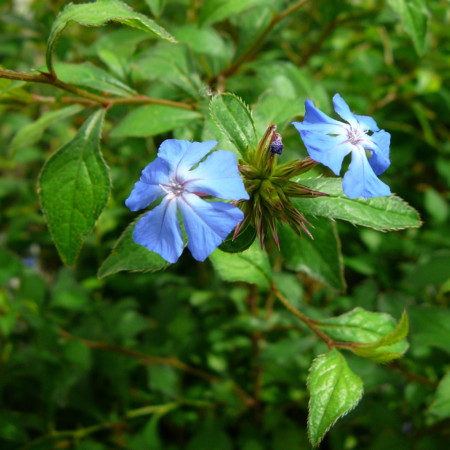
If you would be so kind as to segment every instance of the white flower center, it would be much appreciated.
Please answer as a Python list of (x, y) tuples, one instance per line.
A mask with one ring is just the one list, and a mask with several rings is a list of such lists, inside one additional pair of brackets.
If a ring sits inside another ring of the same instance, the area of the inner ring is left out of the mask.
[(184, 193), (185, 189), (184, 185), (175, 180), (171, 180), (169, 184), (160, 185), (161, 188), (172, 198), (181, 196)]
[(347, 130), (347, 137), (349, 142), (354, 145), (359, 145), (366, 141), (367, 137), (366, 132), (361, 129), (360, 127), (354, 128), (350, 126)]

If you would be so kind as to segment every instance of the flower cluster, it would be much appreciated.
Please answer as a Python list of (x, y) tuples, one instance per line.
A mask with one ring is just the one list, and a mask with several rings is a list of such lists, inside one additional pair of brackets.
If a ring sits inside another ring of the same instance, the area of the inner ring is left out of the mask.
[[(214, 250), (234, 230), (234, 238), (248, 223), (255, 228), (262, 246), (269, 231), (278, 247), (277, 224), (286, 223), (299, 234), (303, 232), (310, 234), (307, 226), (309, 222), (289, 199), (302, 197), (311, 198), (328, 195), (309, 188), (291, 180), (321, 162), (339, 176), (345, 155), (351, 153), (352, 157), (349, 167), (343, 178), (343, 191), (350, 198), (363, 197), (367, 198), (391, 194), (389, 187), (377, 178), (390, 165), (389, 156), (390, 134), (380, 129), (372, 118), (354, 114), (340, 95), (333, 96), (334, 109), (346, 123), (331, 118), (316, 108), (310, 100), (305, 101), (306, 111), (303, 122), (293, 122), (304, 142), (310, 157), (304, 160), (277, 164), (277, 159), (284, 147), (275, 125), (269, 126), (256, 149), (248, 149), (246, 159), (239, 161), (239, 168), (233, 152), (218, 150), (207, 156), (218, 143), (210, 140), (202, 143), (171, 139), (164, 141), (159, 148), (157, 158), (144, 169), (126, 204), (133, 212), (150, 206), (160, 199), (160, 203), (147, 213), (137, 222), (133, 234), (135, 242), (159, 254), (170, 263), (176, 262), (183, 251), (184, 243), (179, 218), (180, 213), (188, 240), (187, 245), (196, 261), (204, 261)], [(220, 199), (233, 200), (234, 204), (201, 199), (210, 196)]]

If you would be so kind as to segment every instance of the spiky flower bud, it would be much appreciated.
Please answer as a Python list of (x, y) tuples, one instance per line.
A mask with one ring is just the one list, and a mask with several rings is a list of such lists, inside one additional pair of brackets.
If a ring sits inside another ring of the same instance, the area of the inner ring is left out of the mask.
[(280, 134), (276, 133), (276, 125), (270, 125), (264, 134), (255, 151), (249, 153), (246, 161), (240, 161), (239, 169), (244, 181), (246, 189), (250, 196), (249, 200), (239, 202), (239, 206), (245, 214), (245, 219), (235, 228), (235, 238), (247, 223), (253, 224), (259, 237), (260, 245), (263, 246), (266, 236), (270, 233), (279, 248), (279, 241), (276, 228), (278, 223), (285, 223), (292, 227), (295, 232), (299, 234), (303, 232), (311, 236), (307, 226), (311, 224), (294, 206), (289, 199), (301, 197), (312, 198), (327, 195), (290, 180), (314, 167), (317, 163), (308, 157), (302, 161), (292, 161), (277, 166), (277, 159), (284, 148)]

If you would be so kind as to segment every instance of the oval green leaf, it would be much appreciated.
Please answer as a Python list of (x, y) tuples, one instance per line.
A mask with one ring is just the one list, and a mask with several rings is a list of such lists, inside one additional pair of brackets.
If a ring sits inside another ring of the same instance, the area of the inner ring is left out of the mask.
[(52, 58), (54, 47), (59, 36), (66, 26), (72, 22), (76, 22), (82, 25), (96, 27), (101, 26), (111, 21), (118, 22), (131, 27), (139, 29), (152, 34), (161, 39), (176, 42), (174, 38), (163, 28), (152, 20), (142, 14), (135, 11), (126, 4), (118, 0), (97, 0), (96, 2), (80, 4), (70, 4), (64, 8), (53, 23), (47, 43), (46, 62), (49, 72), (54, 74), (53, 60)]
[(350, 411), (357, 405), (361, 398), (363, 393), (363, 383), (359, 376), (352, 372), (347, 363), (343, 355), (335, 349), (331, 349), (328, 353), (321, 355), (314, 360), (311, 366), (307, 382), (308, 389), (310, 393), (308, 421), (308, 434), (310, 441), (313, 446), (318, 446), (326, 433), (334, 424), (338, 419), (346, 414)]
[(101, 109), (88, 118), (72, 141), (68, 143), (49, 158), (41, 173), (39, 181), (39, 190), (42, 207), (45, 216), (54, 242), (64, 263), (68, 265), (74, 264), (84, 240), (93, 228), (108, 199), (110, 190), (110, 182), (109, 171), (100, 152), (99, 143), (105, 110)]

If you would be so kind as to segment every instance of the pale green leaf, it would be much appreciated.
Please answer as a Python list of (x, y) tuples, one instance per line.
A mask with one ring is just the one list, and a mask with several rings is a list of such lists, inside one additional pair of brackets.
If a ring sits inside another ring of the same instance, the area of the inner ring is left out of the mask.
[(14, 137), (10, 146), (10, 153), (12, 154), (16, 151), (25, 147), (30, 146), (39, 141), (42, 135), (47, 128), (53, 124), (59, 121), (69, 117), (77, 113), (83, 109), (80, 105), (72, 105), (67, 107), (47, 112), (41, 115), (37, 120), (22, 128), (19, 131)]
[(128, 226), (115, 244), (110, 254), (100, 267), (97, 275), (101, 278), (122, 271), (145, 272), (150, 272), (160, 270), (165, 268), (170, 264), (158, 254), (153, 252), (142, 246), (135, 243), (132, 236), (133, 230), (138, 219)]
[(206, 0), (204, 3), (200, 12), (200, 22), (202, 25), (215, 23), (253, 7), (258, 6), (262, 6), (262, 3), (267, 3), (267, 1), (261, 2), (261, 0)]
[(328, 353), (321, 355), (314, 360), (311, 366), (307, 382), (310, 395), (308, 422), (308, 434), (310, 441), (313, 446), (318, 446), (326, 433), (334, 424), (337, 420), (349, 412), (357, 405), (361, 398), (363, 393), (363, 384), (360, 378), (350, 370), (343, 355), (335, 349), (331, 349)]
[(421, 222), (418, 212), (400, 198), (394, 195), (367, 199), (362, 198), (350, 199), (342, 192), (342, 180), (338, 178), (299, 179), (300, 183), (319, 191), (329, 194), (329, 196), (309, 199), (294, 199), (293, 202), (298, 210), (304, 214), (345, 220), (357, 225), (366, 226), (378, 230), (385, 231), (419, 227)]
[(209, 257), (215, 269), (221, 278), (227, 281), (243, 281), (249, 283), (255, 284), (262, 288), (268, 289), (272, 282), (272, 271), (269, 259), (266, 252), (260, 248), (259, 244), (255, 241), (247, 250), (241, 253), (227, 253), (218, 249), (212, 253)]
[(400, 17), (403, 26), (405, 30), (410, 36), (416, 50), (419, 55), (423, 53), (425, 45), (425, 40), (427, 28), (428, 17), (428, 13), (425, 0), (388, 0), (388, 3), (392, 8)]
[(336, 228), (336, 224), (327, 219), (312, 219), (311, 217), (310, 221), (313, 226), (310, 230), (314, 240), (305, 235), (299, 236), (289, 226), (283, 226), (279, 228), (279, 235), (281, 251), (284, 258), (286, 267), (295, 271), (301, 271), (337, 289), (341, 290), (345, 290), (345, 281), (343, 275), (343, 263), (340, 248), (340, 243)]
[(150, 9), (150, 10), (154, 16), (159, 17), (162, 13), (164, 9), (166, 1), (167, 0), (145, 0)]
[(39, 189), (42, 208), (47, 221), (53, 240), (64, 263), (70, 265), (74, 264), (85, 238), (91, 231), (95, 224), (109, 197), (110, 187), (109, 171), (100, 152), (99, 143), (105, 110), (101, 109), (88, 118), (74, 138), (49, 158), (42, 171), (39, 180)]
[(70, 4), (66, 6), (56, 19), (52, 26), (47, 44), (46, 59), (48, 70), (54, 74), (53, 62), (52, 58), (54, 47), (59, 36), (66, 26), (73, 22), (86, 26), (99, 27), (111, 21), (118, 22), (131, 27), (136, 28), (154, 35), (161, 39), (167, 40), (175, 42), (175, 40), (167, 31), (152, 20), (145, 16), (133, 10), (131, 7), (119, 0), (97, 0), (96, 2), (77, 4)]
[(149, 105), (133, 109), (112, 131), (110, 135), (114, 137), (133, 136), (143, 137), (157, 135), (187, 124), (202, 117), (200, 113), (194, 111), (159, 105)]
[(407, 350), (408, 344), (405, 338), (408, 332), (408, 318), (404, 313), (396, 326), (395, 320), (390, 315), (383, 313), (370, 312), (358, 307), (349, 312), (336, 317), (321, 320), (318, 325), (326, 334), (336, 341), (357, 343), (361, 345), (351, 349), (357, 355), (371, 360), (378, 363), (383, 363), (401, 357)]
[(235, 146), (244, 158), (247, 151), (255, 149), (257, 144), (257, 140), (253, 121), (250, 110), (239, 97), (229, 93), (225, 93), (214, 97), (211, 101), (210, 106), (211, 115), (216, 124), (226, 136)]

